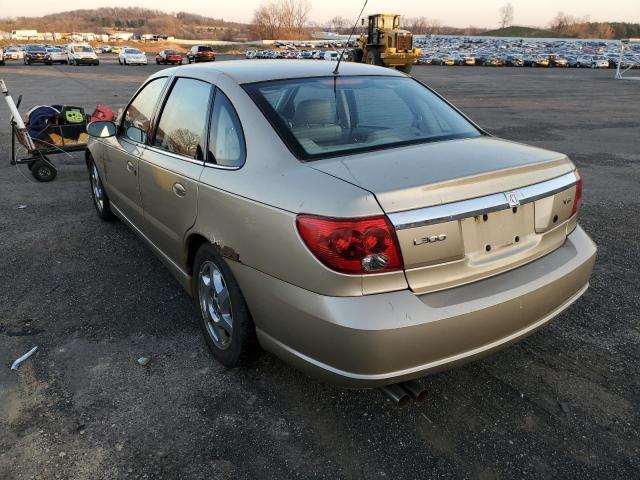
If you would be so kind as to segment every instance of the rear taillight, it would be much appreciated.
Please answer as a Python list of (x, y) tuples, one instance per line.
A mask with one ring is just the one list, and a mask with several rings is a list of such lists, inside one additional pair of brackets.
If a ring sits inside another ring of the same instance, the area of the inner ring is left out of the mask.
[(331, 218), (309, 215), (299, 215), (296, 220), (297, 228), (304, 242), (311, 251), (323, 264), (332, 269), (340, 272), (352, 274), (364, 274), (385, 272), (402, 269), (403, 265), (399, 247), (393, 227), (385, 216), (349, 219)]
[(572, 216), (577, 213), (582, 196), (582, 188), (583, 184), (581, 175), (576, 168), (575, 172), (576, 179), (576, 183), (575, 187), (576, 187), (572, 210), (571, 215)]

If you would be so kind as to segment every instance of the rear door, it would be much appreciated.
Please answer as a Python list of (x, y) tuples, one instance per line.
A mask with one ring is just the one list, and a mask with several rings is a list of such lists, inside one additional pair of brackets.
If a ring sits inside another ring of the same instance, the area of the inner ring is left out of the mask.
[(190, 78), (176, 78), (159, 116), (154, 137), (140, 157), (140, 187), (144, 212), (144, 233), (159, 248), (176, 263), (181, 263), (183, 251), (183, 240), (186, 232), (194, 224), (197, 212), (198, 181), (203, 169), (206, 131), (213, 89), (210, 83)]
[(151, 121), (157, 104), (167, 81), (167, 77), (160, 77), (149, 82), (140, 90), (123, 113), (118, 135), (105, 140), (104, 170), (108, 194), (117, 208), (133, 223), (139, 228), (142, 223), (142, 205), (138, 181), (138, 163), (151, 129)]

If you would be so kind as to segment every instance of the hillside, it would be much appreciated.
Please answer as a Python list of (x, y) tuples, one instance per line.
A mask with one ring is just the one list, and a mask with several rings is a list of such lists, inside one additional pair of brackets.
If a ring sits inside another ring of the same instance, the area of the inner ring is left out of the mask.
[(486, 36), (520, 37), (529, 38), (583, 38), (606, 39), (634, 38), (640, 35), (640, 23), (618, 22), (587, 22), (574, 20), (557, 26), (548, 30), (543, 29), (519, 26), (513, 26), (505, 28), (487, 31), (480, 34)]
[(564, 38), (568, 36), (560, 33), (548, 30), (536, 28), (519, 26), (511, 26), (509, 27), (486, 31), (479, 35), (485, 36), (508, 37), (538, 38)]
[(39, 17), (19, 17), (8, 19), (0, 19), (0, 30), (9, 31), (17, 29), (36, 29), (42, 32), (82, 32), (107, 33), (118, 30), (124, 30), (136, 33), (149, 33), (169, 35), (187, 39), (203, 38), (225, 40), (229, 40), (234, 37), (247, 35), (249, 31), (249, 25), (225, 21), (220, 19), (184, 12), (172, 14), (156, 10), (134, 7), (125, 8), (113, 7), (77, 10), (57, 13)]

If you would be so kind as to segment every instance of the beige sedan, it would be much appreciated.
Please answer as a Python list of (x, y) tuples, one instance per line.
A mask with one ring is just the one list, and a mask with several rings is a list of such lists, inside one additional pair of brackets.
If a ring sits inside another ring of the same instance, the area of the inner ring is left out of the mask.
[(93, 136), (86, 153), (95, 207), (101, 219), (119, 218), (144, 239), (198, 303), (202, 330), (215, 359), (230, 367), (251, 358), (259, 345), (300, 369), (349, 387), (373, 387), (398, 383), (465, 363), (521, 339), (552, 320), (586, 292), (597, 249), (576, 220), (582, 189), (581, 177), (572, 162), (562, 154), (491, 137), (425, 85), (394, 70), (353, 63), (342, 64), (337, 76), (326, 62), (266, 61), (257, 63), (243, 60), (167, 69), (154, 74), (140, 87), (117, 123), (95, 122), (88, 127)]

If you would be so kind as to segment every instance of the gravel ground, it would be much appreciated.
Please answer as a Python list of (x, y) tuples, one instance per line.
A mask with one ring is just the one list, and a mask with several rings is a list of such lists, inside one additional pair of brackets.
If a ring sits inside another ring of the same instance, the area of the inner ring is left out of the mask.
[[(33, 182), (26, 169), (9, 165), (9, 138), (6, 105), (0, 105), (0, 360), (0, 478), (120, 479), (233, 478), (616, 478), (640, 478), (640, 335), (639, 320), (640, 250), (638, 246), (640, 187), (640, 82), (613, 81), (613, 71), (424, 66), (414, 69), (414, 75), (434, 87), (490, 132), (503, 137), (566, 152), (580, 168), (585, 184), (580, 222), (600, 247), (598, 260), (589, 292), (552, 324), (518, 344), (478, 362), (421, 380), (430, 393), (426, 401), (397, 408), (376, 391), (342, 390), (307, 377), (265, 353), (249, 369), (225, 369), (212, 361), (197, 325), (195, 306), (149, 249), (122, 224), (98, 221), (91, 203), (86, 172), (80, 157), (60, 160), (59, 179), (46, 185)], [(24, 93), (24, 108), (44, 103), (123, 106), (140, 82), (158, 67), (120, 67), (110, 59), (98, 67), (30, 66), (9, 62), (0, 72), (14, 94)], [(16, 372), (9, 371), (10, 362), (37, 344), (41, 349)], [(145, 367), (136, 362), (141, 355), (151, 359)]]

